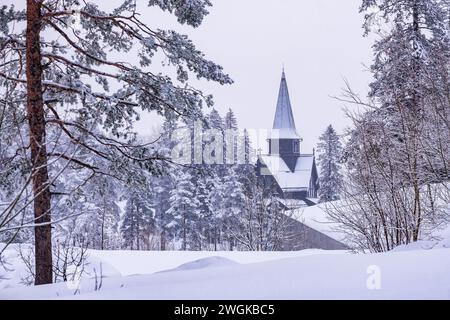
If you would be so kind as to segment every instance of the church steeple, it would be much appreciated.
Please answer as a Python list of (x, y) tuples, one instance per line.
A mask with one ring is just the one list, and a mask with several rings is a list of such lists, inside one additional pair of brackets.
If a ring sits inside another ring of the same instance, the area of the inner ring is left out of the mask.
[(275, 115), (273, 125), (273, 129), (279, 134), (280, 138), (300, 138), (296, 131), (295, 123), (291, 106), (288, 88), (285, 73), (284, 68), (283, 68), (281, 80), (279, 90), (277, 103)]
[(269, 154), (278, 155), (284, 160), (292, 172), (295, 170), (297, 159), (300, 155), (300, 143), (301, 139), (296, 130), (289, 94), (285, 73), (283, 68), (279, 90), (277, 103), (273, 125), (273, 129), (269, 141)]

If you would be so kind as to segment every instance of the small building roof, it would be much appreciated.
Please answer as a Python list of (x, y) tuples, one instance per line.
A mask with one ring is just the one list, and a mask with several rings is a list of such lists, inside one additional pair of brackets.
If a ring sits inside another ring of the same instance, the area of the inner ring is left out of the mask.
[(352, 244), (347, 237), (346, 233), (343, 229), (341, 224), (331, 219), (328, 213), (328, 210), (334, 210), (335, 207), (339, 207), (345, 205), (345, 201), (338, 200), (336, 201), (318, 204), (314, 206), (310, 206), (296, 209), (287, 210), (286, 214), (293, 219), (298, 221), (315, 230), (322, 233), (339, 242), (347, 246), (352, 247)]

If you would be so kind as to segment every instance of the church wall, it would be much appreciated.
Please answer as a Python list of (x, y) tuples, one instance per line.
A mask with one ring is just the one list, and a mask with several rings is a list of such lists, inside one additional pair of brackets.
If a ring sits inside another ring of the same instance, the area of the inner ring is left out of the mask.
[(302, 200), (308, 197), (308, 191), (304, 190), (306, 191), (285, 192), (284, 193), (284, 198), (287, 199), (295, 199)]
[(307, 249), (312, 248), (330, 250), (343, 250), (348, 249), (348, 247), (332, 238), (316, 230), (311, 228), (300, 222), (291, 218), (290, 219), (287, 233), (288, 235), (282, 246), (282, 250), (287, 251), (293, 251)]

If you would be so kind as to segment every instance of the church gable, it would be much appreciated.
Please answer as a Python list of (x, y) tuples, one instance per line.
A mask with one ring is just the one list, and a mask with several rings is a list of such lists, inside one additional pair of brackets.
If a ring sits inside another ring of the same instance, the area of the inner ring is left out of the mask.
[(293, 171), (292, 171), (281, 156), (277, 155), (261, 155), (260, 160), (263, 167), (267, 169), (267, 174), (272, 175), (283, 192), (296, 191), (308, 191), (309, 189), (313, 171), (314, 155), (301, 155), (297, 157), (295, 167)]

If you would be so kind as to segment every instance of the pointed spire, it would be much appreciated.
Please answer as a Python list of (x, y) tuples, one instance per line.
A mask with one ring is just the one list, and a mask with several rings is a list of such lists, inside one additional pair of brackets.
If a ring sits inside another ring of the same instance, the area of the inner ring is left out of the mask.
[(296, 129), (293, 115), (290, 101), (287, 83), (284, 69), (284, 65), (283, 67), (281, 81), (279, 91), (277, 104), (273, 126), (273, 130), (279, 130), (280, 138), (300, 138), (296, 131)]

